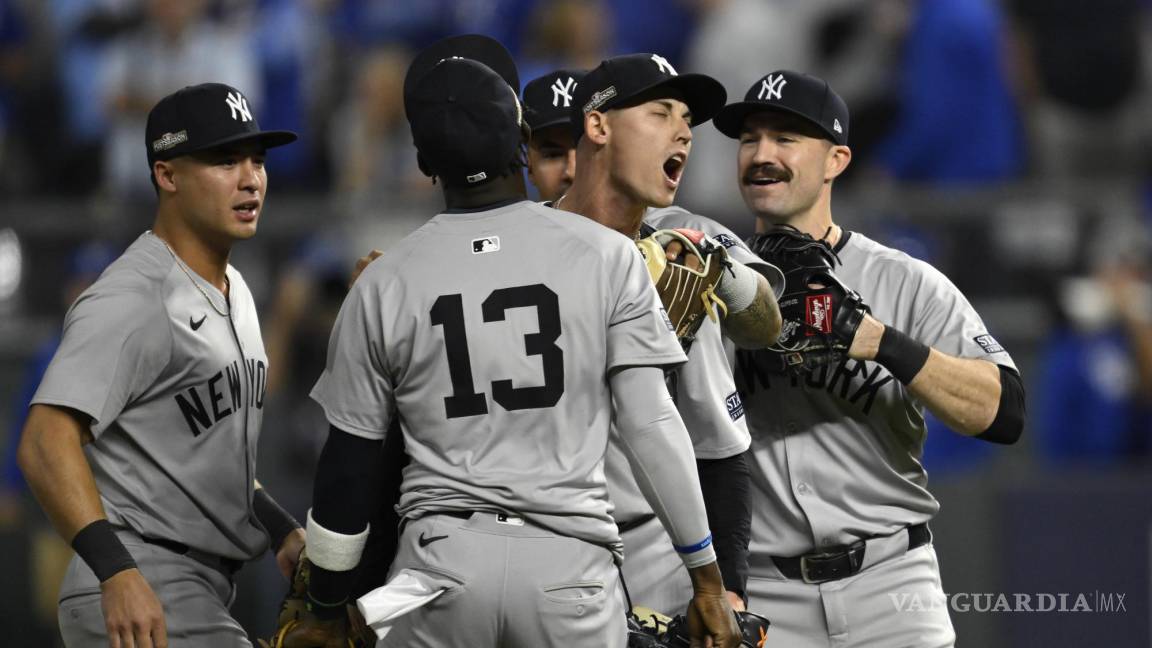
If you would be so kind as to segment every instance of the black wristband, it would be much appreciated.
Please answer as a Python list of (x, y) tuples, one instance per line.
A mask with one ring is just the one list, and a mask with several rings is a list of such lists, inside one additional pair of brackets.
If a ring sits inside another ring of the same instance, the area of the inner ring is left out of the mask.
[(888, 369), (891, 374), (903, 384), (908, 385), (925, 365), (930, 354), (930, 347), (917, 341), (900, 331), (890, 326), (885, 326), (876, 354), (875, 361)]
[(127, 569), (136, 568), (136, 563), (131, 555), (116, 535), (114, 529), (107, 519), (98, 519), (80, 530), (73, 539), (71, 545), (74, 550), (92, 570), (101, 583), (118, 573)]
[(301, 527), (294, 517), (276, 503), (264, 488), (257, 488), (254, 493), (253, 500), (253, 510), (257, 519), (269, 535), (272, 552), (277, 553), (289, 533)]

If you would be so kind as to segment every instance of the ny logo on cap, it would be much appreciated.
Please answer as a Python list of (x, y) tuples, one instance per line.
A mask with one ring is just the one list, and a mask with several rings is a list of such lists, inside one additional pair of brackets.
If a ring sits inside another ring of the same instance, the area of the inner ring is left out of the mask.
[(244, 122), (251, 121), (252, 116), (245, 98), (238, 92), (233, 93), (229, 92), (226, 98), (226, 103), (230, 110), (232, 119)]
[(766, 79), (762, 81), (761, 88), (757, 98), (761, 100), (781, 99), (781, 93), (783, 88), (787, 82), (783, 75), (774, 76), (769, 74)]
[(554, 81), (551, 87), (553, 94), (552, 105), (558, 108), (562, 99), (564, 108), (570, 107), (570, 103), (572, 99), (572, 93), (577, 84), (574, 78), (568, 77), (566, 81), (562, 81), (559, 77)]
[(655, 62), (661, 72), (675, 76), (679, 75), (672, 65), (663, 57), (654, 53), (650, 58)]

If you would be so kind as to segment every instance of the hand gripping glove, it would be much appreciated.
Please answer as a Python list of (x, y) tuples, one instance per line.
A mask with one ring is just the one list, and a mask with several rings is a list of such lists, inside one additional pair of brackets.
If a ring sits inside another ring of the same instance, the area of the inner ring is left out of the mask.
[(805, 374), (827, 364), (838, 364), (847, 353), (864, 315), (871, 311), (859, 294), (843, 284), (832, 271), (839, 260), (827, 241), (815, 239), (791, 226), (778, 225), (766, 232), (754, 234), (746, 242), (751, 250), (766, 261), (780, 268), (785, 278), (785, 287), (778, 301), (782, 319), (782, 330), (778, 342), (769, 349), (775, 361), (768, 368), (778, 373)]
[(662, 229), (636, 241), (678, 339), (686, 347), (693, 341), (706, 316), (714, 321), (718, 320), (716, 310), (720, 310), (722, 317), (727, 315), (727, 306), (714, 292), (730, 264), (725, 247), (699, 231), (687, 229)]

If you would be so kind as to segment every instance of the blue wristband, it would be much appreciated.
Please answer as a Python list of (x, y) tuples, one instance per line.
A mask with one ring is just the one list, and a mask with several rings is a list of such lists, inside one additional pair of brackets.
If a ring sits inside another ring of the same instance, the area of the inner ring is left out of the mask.
[(703, 540), (696, 544), (687, 546), (674, 546), (674, 548), (678, 553), (685, 554), (691, 554), (706, 548), (712, 544), (712, 536), (710, 532)]

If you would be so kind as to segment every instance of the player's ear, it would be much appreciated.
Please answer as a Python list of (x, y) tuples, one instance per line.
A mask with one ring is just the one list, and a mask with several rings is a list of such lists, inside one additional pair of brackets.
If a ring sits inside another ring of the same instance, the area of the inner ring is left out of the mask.
[(607, 115), (599, 111), (591, 110), (585, 115), (584, 126), (584, 136), (597, 145), (602, 145), (606, 144), (610, 130), (608, 123)]
[(840, 145), (832, 145), (830, 148), (826, 157), (825, 180), (826, 182), (834, 179), (844, 172), (851, 162), (852, 156), (851, 150), (848, 146)]
[(174, 178), (175, 170), (172, 161), (165, 161), (159, 160), (154, 162), (153, 167), (153, 180), (157, 187), (160, 191), (171, 192), (177, 191)]

